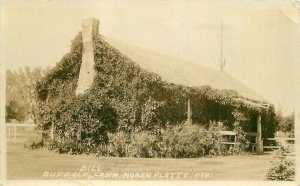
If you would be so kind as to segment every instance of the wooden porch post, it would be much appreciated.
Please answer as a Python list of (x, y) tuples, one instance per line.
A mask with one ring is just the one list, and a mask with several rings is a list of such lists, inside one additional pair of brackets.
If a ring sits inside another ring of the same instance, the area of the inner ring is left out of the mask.
[(52, 123), (50, 131), (50, 139), (53, 140), (54, 140), (54, 124)]
[(187, 120), (188, 123), (192, 123), (192, 111), (190, 103), (190, 99), (188, 99), (188, 107)]
[(263, 152), (262, 136), (261, 125), (261, 116), (262, 115), (258, 114), (257, 119), (257, 134), (256, 139), (257, 147), (256, 149), (257, 153), (262, 154)]

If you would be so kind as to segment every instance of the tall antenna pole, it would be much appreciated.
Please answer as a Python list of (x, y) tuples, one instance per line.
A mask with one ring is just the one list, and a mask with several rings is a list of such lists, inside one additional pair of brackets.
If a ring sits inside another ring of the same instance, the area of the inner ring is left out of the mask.
[(223, 69), (223, 61), (222, 63), (223, 57), (223, 19), (221, 22), (221, 55), (220, 59), (221, 57), (220, 62), (220, 70), (222, 73)]
[(221, 22), (221, 50), (220, 65), (220, 71), (223, 72), (224, 71), (225, 61), (225, 59), (223, 62), (223, 19)]

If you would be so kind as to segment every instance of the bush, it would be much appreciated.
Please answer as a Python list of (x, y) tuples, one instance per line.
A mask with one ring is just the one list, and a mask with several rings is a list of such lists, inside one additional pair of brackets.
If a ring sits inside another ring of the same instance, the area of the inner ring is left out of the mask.
[(39, 149), (44, 147), (44, 142), (42, 141), (34, 142), (36, 141), (32, 142), (28, 147), (25, 143), (24, 146), (26, 148), (30, 148), (28, 149), (34, 150)]
[(157, 157), (155, 153), (154, 147), (157, 139), (155, 135), (154, 135), (149, 132), (144, 131), (136, 133), (129, 134), (129, 135), (121, 131), (114, 134), (109, 134), (108, 154), (112, 156), (125, 157), (149, 158), (153, 157)]
[(243, 131), (242, 126), (245, 122), (248, 122), (247, 118), (244, 115), (244, 114), (238, 111), (234, 111), (235, 112), (232, 112), (233, 117), (234, 115), (235, 121), (233, 125), (234, 128), (233, 131), (236, 135), (236, 141), (235, 145), (234, 145), (232, 150), (232, 154), (236, 155), (240, 155), (245, 153), (246, 149), (250, 147), (249, 146), (250, 142), (247, 140), (246, 135), (247, 133)]
[[(114, 110), (105, 103), (94, 99), (94, 97), (87, 97), (84, 95), (76, 97), (72, 100), (56, 100), (51, 102), (51, 106), (43, 110), (43, 115), (44, 123), (39, 123), (39, 127), (43, 132), (43, 139), (46, 145), (50, 149), (61, 153), (78, 154), (84, 153), (89, 154), (96, 151), (97, 147), (107, 143), (108, 139), (107, 134), (110, 132), (114, 132), (116, 128), (116, 120), (117, 118)], [(51, 137), (51, 133), (53, 133), (53, 137)]]
[(226, 128), (224, 127), (222, 122), (210, 122), (209, 125), (209, 131), (211, 136), (212, 134), (212, 146), (211, 146), (209, 151), (209, 155), (214, 156), (227, 155), (230, 153), (230, 149), (226, 149), (228, 148), (222, 143), (224, 140), (220, 132), (226, 130)]
[(203, 127), (198, 125), (194, 125), (186, 123), (157, 131), (156, 132), (144, 131), (128, 134), (123, 131), (108, 135), (109, 140), (107, 152), (103, 154), (109, 154), (110, 156), (127, 157), (150, 158), (154, 157), (167, 158), (185, 158), (209, 156), (227, 155), (228, 151), (222, 143), (222, 137), (219, 131), (224, 128), (221, 123), (211, 123), (209, 131)]
[(272, 160), (271, 159), (272, 166), (268, 171), (266, 176), (267, 180), (282, 181), (290, 181), (294, 180), (295, 172), (295, 166), (293, 162), (289, 160), (286, 159), (286, 155), (287, 151), (288, 150), (283, 147), (282, 147), (278, 150), (274, 151), (274, 154)]
[(175, 158), (201, 157), (202, 156), (208, 155), (209, 150), (213, 143), (213, 138), (209, 134), (203, 127), (195, 125), (192, 125), (187, 123), (187, 124), (177, 126), (168, 131), (164, 134), (163, 140), (166, 145), (168, 150), (166, 153), (172, 157)]
[(129, 138), (122, 130), (121, 132), (117, 132), (114, 134), (108, 134), (109, 141), (107, 149), (108, 151), (107, 153), (112, 156), (123, 157), (124, 157), (128, 156), (127, 149), (128, 149), (128, 145), (127, 143), (129, 139), (127, 138)]

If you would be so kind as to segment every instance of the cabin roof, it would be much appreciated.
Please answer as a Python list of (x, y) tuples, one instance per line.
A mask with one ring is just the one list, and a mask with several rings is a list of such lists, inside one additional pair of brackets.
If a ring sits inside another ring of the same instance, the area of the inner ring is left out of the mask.
[[(142, 68), (148, 71), (156, 73), (168, 82), (192, 87), (197, 87), (207, 85), (209, 85), (213, 88), (219, 89), (234, 90), (238, 92), (244, 99), (246, 101), (255, 104), (267, 103), (268, 101), (260, 95), (227, 73), (215, 70), (199, 65), (176, 58), (171, 56), (165, 55), (135, 46), (127, 44), (123, 42), (108, 38), (104, 38), (104, 40), (123, 54), (132, 60), (136, 63)], [(258, 102), (250, 101), (254, 100)]]

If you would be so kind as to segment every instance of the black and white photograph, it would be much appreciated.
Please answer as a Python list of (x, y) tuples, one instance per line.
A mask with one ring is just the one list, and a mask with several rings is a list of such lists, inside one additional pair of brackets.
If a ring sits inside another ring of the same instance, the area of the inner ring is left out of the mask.
[(195, 185), (218, 182), (216, 185), (226, 185), (226, 180), (238, 185), (254, 183), (261, 185), (299, 185), (299, 143), (297, 135), (300, 116), (299, 108), (300, 28), (300, 1), (294, 0), (210, 1), (206, 0), (148, 0), (144, 1), (132, 0), (67, 1), (47, 0), (2, 0), (1, 5), (1, 40), (0, 113), (1, 119), (0, 166), (1, 186), (49, 184), (56, 185), (87, 185), (112, 184), (124, 181), (141, 185), (141, 181), (163, 184), (168, 182)]

